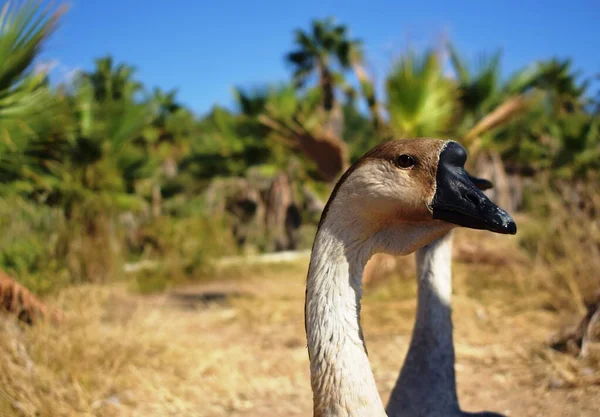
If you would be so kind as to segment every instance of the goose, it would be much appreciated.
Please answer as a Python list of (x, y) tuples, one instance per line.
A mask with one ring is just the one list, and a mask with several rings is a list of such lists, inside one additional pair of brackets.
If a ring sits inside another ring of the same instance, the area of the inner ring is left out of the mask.
[[(386, 410), (389, 417), (505, 417), (491, 412), (467, 413), (460, 409), (456, 388), (455, 366), (455, 358), (451, 312), (451, 304), (452, 278), (451, 274), (452, 230), (449, 233), (416, 251), (418, 286), (418, 300), (416, 318), (410, 345), (403, 367), (392, 391)], [(489, 181), (470, 176), (471, 181), (481, 190), (493, 187)]]
[(386, 413), (375, 383), (360, 322), (361, 278), (365, 264), (374, 253), (386, 253), (394, 255), (407, 255), (450, 232), (453, 228), (460, 226), (506, 234), (516, 234), (516, 225), (510, 215), (490, 201), (471, 181), (464, 170), (467, 154), (465, 149), (455, 141), (422, 138), (387, 141), (371, 149), (345, 172), (335, 186), (323, 211), (313, 244), (308, 271), (305, 300), (305, 319), (311, 387), (313, 394), (313, 416), (318, 417), (384, 417)]

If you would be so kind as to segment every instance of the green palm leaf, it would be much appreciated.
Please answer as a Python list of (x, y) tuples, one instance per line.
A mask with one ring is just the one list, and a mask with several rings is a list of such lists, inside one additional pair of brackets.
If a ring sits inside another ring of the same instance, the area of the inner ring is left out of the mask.
[(452, 85), (443, 75), (439, 56), (433, 51), (428, 51), (420, 57), (410, 50), (406, 55), (402, 56), (392, 69), (386, 81), (386, 90), (388, 98), (387, 109), (389, 114), (391, 126), (395, 133), (402, 136), (439, 136), (444, 134), (447, 130), (454, 111), (454, 89)]
[(53, 11), (49, 9), (42, 9), (38, 2), (26, 2), (12, 9), (7, 3), (3, 8), (0, 17), (0, 160), (15, 160), (16, 153), (22, 152), (32, 138), (36, 138), (48, 131), (48, 121), (52, 119), (54, 101), (49, 91), (45, 74), (32, 72), (32, 65), (48, 36), (52, 33), (63, 10)]

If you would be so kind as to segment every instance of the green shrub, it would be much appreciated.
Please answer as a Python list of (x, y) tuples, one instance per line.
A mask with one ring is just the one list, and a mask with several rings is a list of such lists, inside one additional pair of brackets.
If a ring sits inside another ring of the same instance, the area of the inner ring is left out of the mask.
[(149, 268), (143, 268), (135, 274), (135, 281), (137, 290), (143, 293), (162, 291), (174, 285), (185, 281), (196, 280), (212, 275), (214, 271), (212, 259), (225, 254), (229, 254), (237, 250), (230, 231), (224, 221), (219, 218), (209, 218), (197, 215), (192, 217), (177, 218), (173, 217), (160, 217), (142, 228), (141, 232), (145, 241), (141, 261), (152, 261)]
[(69, 276), (64, 259), (57, 258), (61, 230), (64, 229), (65, 219), (62, 210), (31, 203), (17, 197), (0, 198), (0, 268), (36, 293), (43, 293), (65, 284), (69, 280)]

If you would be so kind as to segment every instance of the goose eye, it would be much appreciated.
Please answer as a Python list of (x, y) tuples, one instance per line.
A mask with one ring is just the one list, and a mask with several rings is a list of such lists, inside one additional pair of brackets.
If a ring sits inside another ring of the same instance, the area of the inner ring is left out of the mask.
[(412, 156), (406, 154), (402, 154), (396, 158), (396, 165), (401, 168), (409, 168), (415, 165), (416, 161), (415, 160)]

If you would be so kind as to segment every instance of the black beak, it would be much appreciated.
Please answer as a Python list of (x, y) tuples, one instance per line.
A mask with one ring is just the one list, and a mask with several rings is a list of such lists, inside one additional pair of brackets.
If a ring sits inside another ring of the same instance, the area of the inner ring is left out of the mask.
[(480, 189), (491, 188), (492, 184), (488, 180), (479, 179), (468, 174), (464, 168), (467, 156), (465, 148), (451, 140), (441, 152), (436, 179), (437, 188), (432, 203), (433, 218), (445, 221), (469, 228), (476, 229), (481, 229), (503, 234), (516, 234), (516, 224), (508, 213), (494, 204)]

